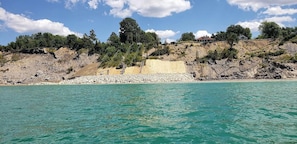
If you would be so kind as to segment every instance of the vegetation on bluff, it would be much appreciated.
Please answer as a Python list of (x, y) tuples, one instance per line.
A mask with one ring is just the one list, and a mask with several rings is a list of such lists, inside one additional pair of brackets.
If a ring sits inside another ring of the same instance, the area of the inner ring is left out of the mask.
[[(124, 18), (119, 24), (119, 33), (112, 32), (106, 43), (102, 42), (96, 38), (96, 34), (94, 30), (90, 30), (89, 34), (84, 34), (81, 38), (73, 34), (66, 36), (54, 35), (50, 33), (38, 33), (30, 35), (19, 35), (14, 42), (10, 42), (7, 46), (0, 46), (0, 51), (4, 52), (37, 54), (44, 53), (44, 48), (48, 48), (48, 53), (53, 53), (61, 47), (67, 47), (78, 52), (78, 54), (85, 53), (90, 54), (88, 55), (98, 54), (98, 61), (101, 67), (116, 67), (121, 68), (125, 66), (131, 66), (139, 64), (143, 61), (143, 54), (147, 52), (152, 48), (156, 48), (156, 51), (151, 53), (150, 56), (154, 57), (167, 54), (168, 56), (170, 53), (170, 48), (166, 46), (159, 46), (160, 39), (155, 32), (144, 32), (133, 18)], [(237, 58), (238, 50), (234, 49), (233, 45), (242, 39), (251, 39), (252, 35), (249, 28), (244, 28), (239, 25), (231, 25), (224, 31), (217, 32), (210, 37), (216, 41), (226, 41), (230, 46), (219, 50), (209, 51), (205, 57), (197, 58), (197, 61), (201, 62), (205, 62), (209, 60), (218, 60), (227, 58), (230, 60)], [(293, 43), (297, 43), (297, 27), (293, 28), (288, 27), (283, 28), (273, 22), (264, 22), (259, 26), (260, 34), (256, 39), (267, 39), (278, 40), (280, 45), (281, 45), (288, 41)], [(178, 41), (195, 41), (195, 36), (192, 32), (182, 33), (180, 40)], [(276, 53), (270, 53), (252, 54), (250, 55), (261, 57), (263, 58), (271, 56), (284, 54), (283, 50)], [(7, 61), (4, 56), (0, 53), (0, 65), (4, 65)], [(289, 58), (283, 58), (290, 62), (296, 62), (297, 60), (296, 56), (292, 56)], [(16, 56), (14, 59), (18, 59)]]
[[(140, 28), (135, 20), (131, 18), (124, 18), (120, 23), (120, 32), (118, 36), (115, 32), (112, 32), (107, 42), (100, 42), (96, 37), (95, 31), (91, 30), (89, 34), (84, 34), (81, 38), (73, 34), (66, 36), (54, 35), (50, 33), (38, 33), (30, 35), (22, 35), (16, 38), (15, 42), (11, 42), (6, 46), (0, 46), (0, 50), (5, 52), (20, 53), (39, 54), (44, 53), (44, 48), (50, 48), (52, 52), (61, 47), (67, 47), (78, 52), (79, 53), (86, 52), (90, 55), (99, 54), (98, 60), (101, 64), (102, 67), (112, 67), (116, 66), (125, 65), (129, 66), (134, 65), (142, 60), (142, 53), (154, 47), (157, 47), (160, 42), (160, 40), (156, 33), (150, 32), (145, 32)], [(1, 63), (5, 63), (5, 60), (1, 60)]]

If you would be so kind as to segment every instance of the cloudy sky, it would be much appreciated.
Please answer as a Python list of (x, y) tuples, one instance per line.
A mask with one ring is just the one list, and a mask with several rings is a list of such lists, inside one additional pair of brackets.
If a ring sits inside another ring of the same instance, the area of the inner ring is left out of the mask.
[(211, 34), (220, 31), (225, 31), (227, 27), (233, 24), (238, 24), (251, 29), (255, 38), (258, 34), (258, 26), (263, 21), (273, 21), (284, 27), (293, 27), (297, 26), (297, 0), (0, 0), (0, 44), (5, 45), (10, 42), (15, 40), (18, 35), (30, 35), (37, 32), (50, 32), (54, 34), (63, 35), (74, 34), (81, 36), (85, 33), (89, 33), (90, 29), (94, 29), (99, 40), (105, 42), (112, 32), (118, 32), (119, 26), (119, 22), (126, 17), (131, 17), (137, 21), (143, 31), (156, 32), (163, 40), (168, 39), (168, 41), (179, 39), (182, 33), (189, 32), (193, 32), (198, 37)]

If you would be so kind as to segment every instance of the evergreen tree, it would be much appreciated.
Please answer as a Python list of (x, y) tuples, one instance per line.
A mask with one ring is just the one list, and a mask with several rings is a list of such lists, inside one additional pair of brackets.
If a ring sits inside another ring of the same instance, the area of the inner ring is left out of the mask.
[(135, 42), (140, 42), (141, 32), (141, 30), (139, 26), (136, 21), (137, 20), (135, 20), (131, 18), (126, 18), (120, 22), (120, 41), (123, 43), (131, 43), (131, 44)]
[(271, 38), (275, 39), (280, 37), (281, 33), (281, 29), (279, 25), (274, 22), (270, 22), (264, 21), (264, 23), (263, 21), (259, 27), (259, 29), (261, 33), (260, 37), (263, 38)]
[(180, 39), (180, 41), (194, 41), (195, 39), (195, 35), (191, 32), (187, 32), (189, 33), (183, 33)]

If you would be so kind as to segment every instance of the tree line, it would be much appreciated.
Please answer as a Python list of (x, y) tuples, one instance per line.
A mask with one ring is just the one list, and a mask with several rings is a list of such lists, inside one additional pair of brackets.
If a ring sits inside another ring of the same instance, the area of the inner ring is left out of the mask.
[[(22, 53), (44, 53), (43, 48), (50, 48), (57, 49), (61, 47), (67, 47), (78, 52), (79, 54), (82, 52), (86, 52), (90, 55), (95, 54), (99, 54), (98, 62), (101, 62), (101, 66), (106, 67), (114, 66), (117, 67), (122, 67), (123, 65), (132, 66), (142, 61), (142, 54), (154, 47), (156, 48), (160, 43), (160, 39), (155, 32), (144, 32), (133, 18), (124, 18), (119, 24), (119, 33), (112, 32), (107, 41), (108, 42), (102, 42), (96, 38), (96, 34), (94, 30), (90, 30), (88, 34), (85, 33), (81, 38), (73, 34), (66, 36), (54, 35), (50, 33), (38, 33), (30, 35), (19, 35), (14, 42), (10, 42), (7, 46), (0, 46), (0, 50), (5, 52)], [(282, 44), (283, 42), (290, 41), (297, 43), (297, 27), (293, 28), (287, 27), (281, 27), (274, 22), (265, 22), (267, 21), (261, 23), (259, 28), (260, 34), (256, 39), (280, 39)], [(234, 58), (237, 52), (232, 49), (233, 44), (238, 42), (240, 36), (250, 39), (253, 37), (249, 28), (244, 28), (239, 25), (231, 25), (224, 31), (220, 31), (210, 36), (217, 41), (226, 41), (231, 47), (224, 53), (222, 57)], [(195, 35), (191, 32), (181, 34), (179, 41), (195, 41)], [(214, 52), (208, 56), (212, 59), (217, 56), (218, 53)], [(167, 49), (157, 49), (163, 52), (167, 52)]]
[[(297, 31), (297, 27), (282, 27), (277, 24), (278, 23), (266, 21), (262, 22), (258, 29), (259, 29), (260, 35), (255, 39), (278, 39), (283, 42), (289, 41), (293, 39), (295, 40), (291, 41), (297, 43), (297, 37), (296, 39)], [(226, 41), (231, 45), (239, 40), (240, 36), (242, 36), (246, 38), (246, 39), (250, 39), (252, 38), (252, 34), (250, 29), (248, 28), (243, 28), (242, 26), (238, 25), (229, 25), (231, 26), (227, 27), (226, 31), (220, 31), (213, 34), (210, 36), (216, 41)], [(180, 40), (178, 41), (194, 41), (195, 39), (195, 35), (191, 32), (187, 32), (182, 34)]]
[(134, 65), (142, 60), (142, 53), (150, 49), (159, 45), (160, 39), (155, 32), (144, 32), (139, 26), (135, 20), (131, 18), (124, 18), (120, 23), (120, 30), (119, 34), (112, 32), (110, 36), (106, 42), (102, 42), (96, 38), (96, 34), (94, 30), (90, 30), (89, 34), (85, 34), (81, 37), (71, 34), (67, 36), (54, 35), (50, 33), (38, 33), (30, 35), (22, 35), (18, 36), (14, 42), (10, 42), (7, 46), (0, 46), (0, 50), (5, 52), (37, 54), (44, 53), (43, 48), (50, 48), (57, 49), (61, 47), (67, 47), (78, 52), (85, 51), (90, 55), (95, 54), (99, 54), (98, 61), (102, 63), (101, 66), (117, 66), (125, 64), (129, 66)]

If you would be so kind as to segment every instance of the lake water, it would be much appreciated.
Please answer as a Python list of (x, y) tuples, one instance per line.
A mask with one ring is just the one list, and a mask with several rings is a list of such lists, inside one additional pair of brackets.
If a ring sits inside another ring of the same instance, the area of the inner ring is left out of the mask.
[(88, 85), (56, 86), (0, 86), (0, 143), (17, 143), (21, 142), (30, 143), (173, 143), (289, 143), (297, 143), (297, 82), (289, 81), (285, 82), (253, 82), (211, 83), (167, 84), (137, 84), (115, 85)]

